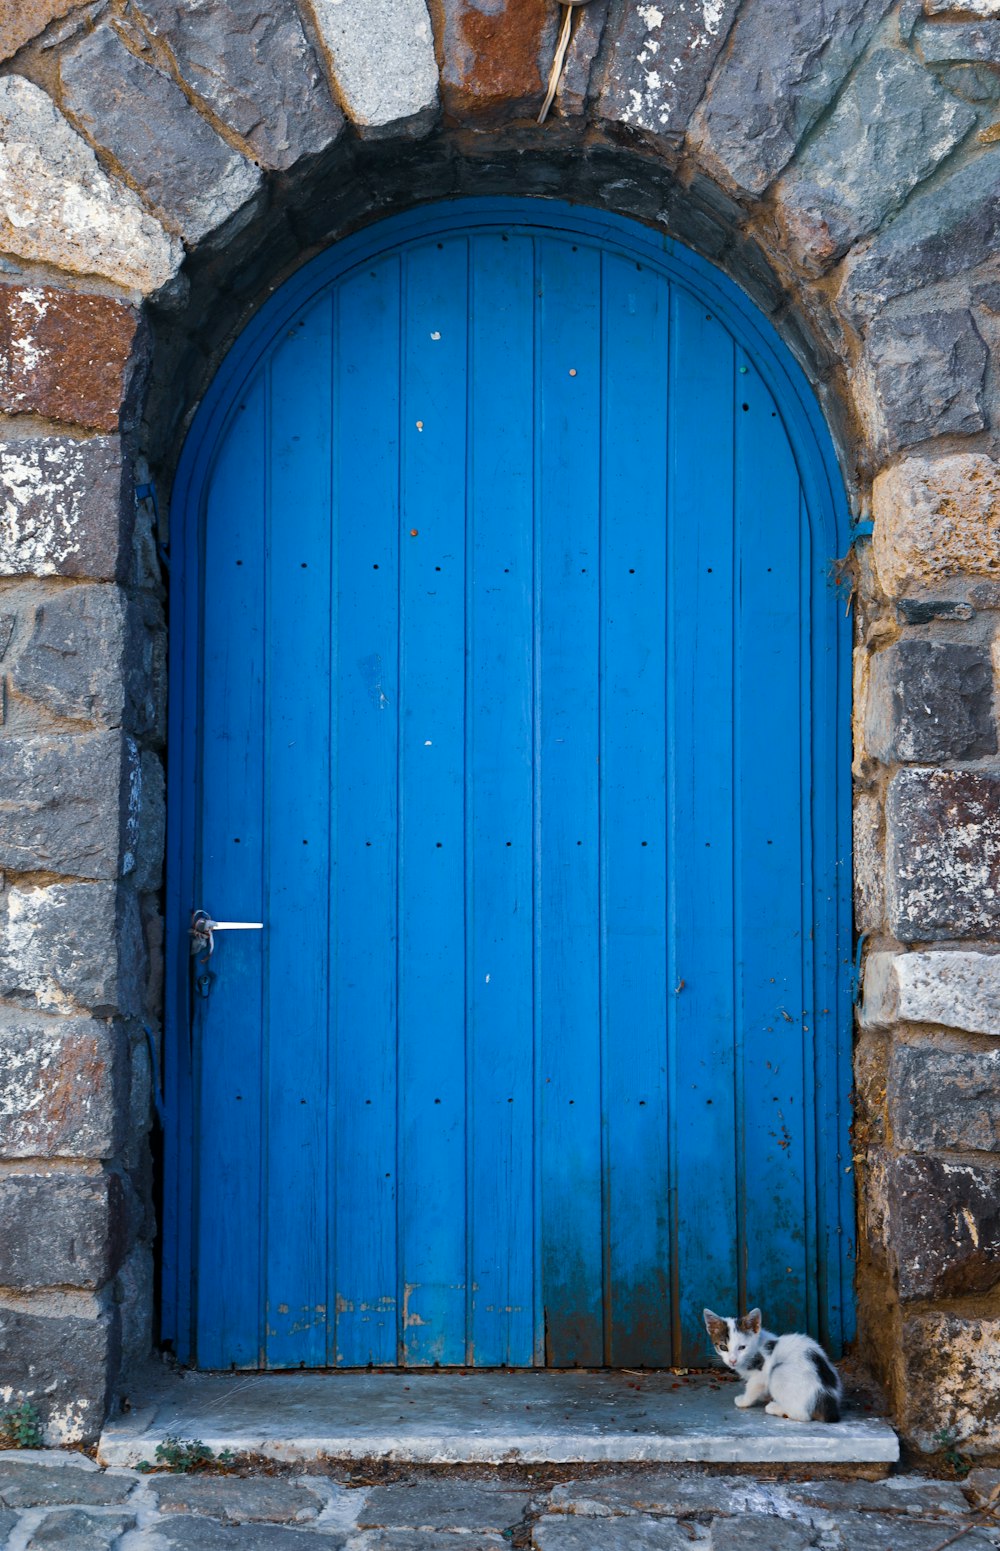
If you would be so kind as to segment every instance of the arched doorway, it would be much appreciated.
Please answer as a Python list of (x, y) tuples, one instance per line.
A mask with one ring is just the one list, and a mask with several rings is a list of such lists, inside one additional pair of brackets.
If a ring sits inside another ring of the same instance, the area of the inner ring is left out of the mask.
[[(846, 514), (831, 446), (807, 384), (773, 330), (727, 279), (674, 242), (634, 223), (551, 201), (460, 201), (387, 221), (340, 244), (286, 283), (234, 346), (197, 417), (177, 477), (184, 618), (173, 618), (172, 1139), (165, 1219), (164, 1317), (181, 1356), (206, 1367), (689, 1364), (702, 1355), (701, 1307), (760, 1302), (772, 1324), (807, 1326), (837, 1348), (850, 1326), (849, 994), (848, 627), (828, 572), (846, 543)], [(184, 927), (198, 905), (218, 919), (263, 922), (263, 931), (219, 932), (211, 961), (190, 972)]]

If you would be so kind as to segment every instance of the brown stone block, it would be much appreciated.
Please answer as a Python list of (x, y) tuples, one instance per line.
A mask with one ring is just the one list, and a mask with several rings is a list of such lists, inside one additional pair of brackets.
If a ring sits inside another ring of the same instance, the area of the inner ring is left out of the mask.
[(500, 119), (538, 110), (544, 95), (555, 42), (556, 10), (545, 0), (507, 0), (499, 5), (493, 0), (431, 0), (439, 51), (442, 55), (441, 88), (446, 111), (459, 118)]
[(1000, 1449), (1000, 1363), (996, 1362), (1000, 1344), (1000, 1319), (969, 1319), (933, 1312), (908, 1318), (902, 1328), (900, 1418), (904, 1432), (919, 1447), (929, 1452), (940, 1448), (940, 1433), (951, 1432), (966, 1452), (985, 1452)]
[(105, 431), (116, 431), (127, 386), (138, 317), (134, 309), (112, 298), (64, 293), (50, 288), (31, 288), (0, 286), (0, 410), (9, 414), (34, 414), (50, 420)]
[(11, 1159), (61, 1157), (86, 1160), (108, 1159), (117, 1152), (121, 1140), (123, 1075), (126, 1057), (124, 1036), (117, 1025), (101, 1023), (87, 1018), (42, 1018), (6, 1010), (0, 1013), (0, 1157)]
[(877, 476), (873, 489), (874, 538), (873, 553), (880, 583), (889, 596), (899, 596), (914, 587), (929, 586), (956, 576), (993, 577), (1000, 575), (1000, 474), (994, 461), (982, 453), (965, 453), (936, 458), (910, 457)]
[(28, 41), (39, 34), (53, 22), (64, 17), (82, 4), (85, 0), (0, 0), (0, 61), (10, 58)]

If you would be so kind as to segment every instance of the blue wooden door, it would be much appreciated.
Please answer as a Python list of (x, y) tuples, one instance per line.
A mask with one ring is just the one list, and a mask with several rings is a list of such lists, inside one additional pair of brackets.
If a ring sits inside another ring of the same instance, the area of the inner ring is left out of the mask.
[(703, 1355), (701, 1308), (760, 1302), (774, 1326), (806, 1325), (837, 1345), (847, 1317), (844, 1104), (843, 617), (827, 573), (838, 543), (829, 447), (797, 370), (736, 290), (662, 237), (549, 205), (454, 208), (389, 225), (307, 271), (258, 323), (221, 377), (181, 480), (188, 508), (186, 665), (177, 671), (185, 748), (177, 909), (265, 923), (263, 931), (224, 932), (193, 999), (190, 1070), (175, 1081), (179, 1125), (168, 1304), (181, 1350), (204, 1366), (689, 1364)]

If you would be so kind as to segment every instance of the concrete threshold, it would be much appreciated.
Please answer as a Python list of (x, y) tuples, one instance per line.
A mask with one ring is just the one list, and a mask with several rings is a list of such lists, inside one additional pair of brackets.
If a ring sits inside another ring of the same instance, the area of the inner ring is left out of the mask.
[(840, 1424), (801, 1424), (734, 1407), (735, 1382), (721, 1375), (676, 1375), (668, 1372), (453, 1370), (448, 1371), (215, 1374), (186, 1372), (165, 1375), (129, 1412), (108, 1423), (101, 1437), (98, 1459), (105, 1465), (130, 1466), (154, 1458), (156, 1446), (168, 1436), (198, 1439), (217, 1453), (226, 1450), (288, 1463), (375, 1458), (417, 1464), (648, 1462), (885, 1466), (899, 1459), (898, 1438), (886, 1420), (848, 1410)]

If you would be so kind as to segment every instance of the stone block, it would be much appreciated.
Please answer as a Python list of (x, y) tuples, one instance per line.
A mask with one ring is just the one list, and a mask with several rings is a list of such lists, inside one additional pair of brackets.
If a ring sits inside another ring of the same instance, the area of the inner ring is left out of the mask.
[(898, 1022), (926, 1023), (972, 1032), (1000, 1036), (1000, 956), (972, 951), (935, 950), (903, 954), (880, 952), (870, 954), (865, 962), (862, 1024), (869, 1027), (889, 1027)]
[(437, 1481), (429, 1480), (403, 1482), (375, 1488), (362, 1508), (357, 1521), (358, 1528), (409, 1528), (432, 1531), (445, 1530), (500, 1534), (523, 1517), (530, 1500), (529, 1494), (471, 1481), (454, 1481), (446, 1478)]
[(315, 155), (331, 145), (343, 128), (343, 116), (332, 100), (326, 77), (291, 0), (271, 0), (234, 7), (219, 0), (141, 0), (140, 10), (151, 31), (167, 43), (184, 81), (208, 104), (218, 119), (246, 141), (261, 166), (285, 171), (303, 156)]
[(801, 140), (833, 98), (890, 6), (890, 0), (832, 0), (827, 6), (757, 6), (744, 8), (733, 29), (724, 62), (711, 81), (707, 95), (694, 116), (689, 137), (704, 168), (730, 187), (760, 195), (792, 158)]
[(738, 9), (737, 0), (723, 0), (708, 6), (633, 5), (617, 0), (609, 17), (607, 67), (596, 110), (601, 116), (660, 134), (683, 134), (704, 90)]
[(976, 124), (976, 113), (944, 90), (910, 53), (881, 47), (860, 65), (819, 133), (810, 140), (776, 190), (784, 224), (802, 261), (821, 267), (838, 259), (859, 238), (874, 231), (901, 206), (908, 193), (932, 172)]
[(147, 211), (137, 195), (109, 177), (100, 166), (90, 145), (70, 126), (43, 90), (18, 75), (0, 78), (0, 250), (24, 261), (44, 263), (77, 275), (99, 275), (132, 292), (147, 294), (161, 288), (177, 270), (184, 256), (181, 244)]
[(906, 1154), (891, 1159), (887, 1180), (888, 1214), (885, 1230), (891, 1259), (896, 1266), (899, 1296), (902, 1301), (987, 1294), (1000, 1280), (1000, 1165), (985, 1163), (977, 1165)]
[[(847, 1511), (837, 1520), (838, 1546), (850, 1551), (941, 1551), (942, 1540), (947, 1540), (956, 1527), (937, 1524), (907, 1523), (902, 1527), (897, 1517)], [(982, 1530), (974, 1529), (955, 1543), (961, 1548), (967, 1547), (969, 1551), (987, 1551), (995, 1544)]]
[(113, 1276), (123, 1258), (125, 1222), (125, 1196), (120, 1178), (112, 1173), (83, 1174), (50, 1172), (0, 1175), (0, 1219), (4, 1225), (0, 1240), (0, 1286), (26, 1292), (58, 1286), (97, 1291)]
[[(691, 1539), (686, 1528), (672, 1521), (635, 1516), (596, 1521), (562, 1516), (545, 1516), (535, 1523), (531, 1543), (540, 1551), (690, 1551)], [(785, 1543), (775, 1539), (767, 1546), (767, 1551), (786, 1551)], [(798, 1541), (793, 1544), (796, 1551), (808, 1542)], [(413, 1541), (412, 1551), (417, 1551), (417, 1542)], [(386, 1548), (393, 1543), (385, 1541)]]
[(110, 1159), (120, 1147), (126, 1053), (125, 1038), (118, 1026), (80, 1017), (54, 1019), (25, 1016), (7, 1008), (0, 1012), (0, 1158), (35, 1158)]
[[(983, 62), (1000, 65), (1000, 34), (996, 27), (971, 22), (945, 25), (919, 23), (913, 38), (924, 59), (929, 62)], [(1000, 7), (996, 15), (1000, 19)]]
[(120, 1537), (136, 1526), (136, 1515), (127, 1513), (93, 1513), (75, 1506), (47, 1513), (34, 1530), (25, 1551), (110, 1551), (120, 1543)]
[(134, 891), (108, 882), (13, 886), (0, 896), (0, 997), (51, 1012), (67, 1014), (85, 1008), (99, 1017), (140, 1015), (142, 1006), (142, 937)]
[(52, 871), (84, 879), (113, 879), (118, 871), (122, 764), (122, 741), (119, 733), (108, 731), (75, 736), (68, 734), (0, 739), (0, 868), (15, 872)]
[(559, 113), (564, 118), (578, 117), (585, 112), (589, 96), (592, 71), (602, 42), (611, 0), (589, 0), (586, 5), (577, 8), (579, 13), (574, 19), (572, 34), (556, 96)]
[(45, 1425), (46, 1442), (55, 1445), (92, 1441), (99, 1435), (106, 1411), (109, 1391), (119, 1364), (119, 1328), (116, 1308), (105, 1298), (59, 1293), (31, 1299), (2, 1295), (0, 1303), (0, 1401), (27, 1397), (37, 1405)]
[(1000, 1343), (1000, 1320), (968, 1318), (936, 1312), (914, 1314), (903, 1322), (901, 1340), (901, 1371), (900, 1420), (907, 1437), (919, 1448), (930, 1453), (940, 1449), (940, 1433), (950, 1432), (964, 1451), (971, 1454), (993, 1452), (1000, 1448), (1000, 1364), (996, 1361)]
[(165, 845), (166, 812), (165, 777), (162, 761), (155, 753), (144, 751), (141, 755), (141, 801), (136, 858), (135, 887), (138, 892), (153, 892), (161, 888)]
[(152, 1251), (147, 1243), (139, 1243), (125, 1260), (116, 1279), (115, 1293), (121, 1312), (122, 1369), (125, 1382), (129, 1382), (132, 1376), (139, 1374), (153, 1352), (153, 1313), (155, 1302), (155, 1278)]
[[(236, 1529), (186, 1515), (177, 1515), (171, 1518), (163, 1518), (156, 1526), (156, 1551), (302, 1551), (303, 1542), (312, 1543), (315, 1551), (342, 1551), (347, 1539), (346, 1534), (327, 1530), (314, 1536), (297, 1529), (273, 1526), (246, 1526)], [(422, 1540), (413, 1543), (413, 1551), (430, 1551), (434, 1542)], [(460, 1541), (454, 1551), (478, 1551), (471, 1542)], [(367, 1541), (365, 1551), (376, 1551), (375, 1542)]]
[(881, 804), (877, 796), (861, 793), (855, 797), (853, 812), (853, 843), (854, 861), (853, 878), (855, 918), (858, 931), (873, 931), (881, 924), (884, 914), (884, 848), (882, 839)]
[(1000, 244), (1000, 187), (995, 154), (985, 151), (944, 179), (930, 180), (926, 188), (915, 191), (904, 209), (862, 249), (846, 257), (838, 301), (847, 314), (859, 322), (872, 317), (891, 299), (965, 272), (991, 259)]
[(988, 938), (1000, 932), (1000, 775), (974, 772), (902, 769), (891, 779), (887, 801), (887, 904), (890, 927), (900, 942), (953, 937)]
[(884, 763), (906, 762), (931, 763), (979, 758), (997, 751), (992, 663), (988, 651), (980, 646), (956, 642), (901, 640), (873, 656), (871, 663), (865, 722), (865, 740), (868, 752)]
[(936, 458), (908, 457), (876, 476), (873, 489), (873, 554), (880, 584), (891, 598), (915, 587), (923, 587), (957, 576), (1000, 577), (1000, 467), (984, 454), (965, 453)]
[(431, 0), (441, 64), (440, 88), (444, 110), (458, 119), (494, 122), (529, 113), (536, 116), (545, 92), (549, 68), (554, 52), (557, 15), (544, 0), (508, 0), (500, 7), (477, 0)]
[(115, 31), (105, 23), (69, 46), (61, 56), (60, 71), (65, 105), (88, 135), (99, 145), (107, 149), (126, 173), (144, 190), (150, 202), (181, 231), (187, 243), (196, 243), (246, 205), (261, 185), (261, 172), (228, 146), (193, 106), (172, 78), (130, 52)]
[(361, 132), (378, 134), (429, 124), (438, 101), (438, 73), (431, 23), (425, 0), (305, 0), (327, 55), (343, 107)]
[(116, 430), (128, 385), (139, 316), (134, 309), (110, 297), (61, 292), (50, 288), (1, 286), (0, 291), (0, 410), (8, 414), (27, 414), (107, 432)]
[[(736, 1520), (718, 1519), (712, 1523), (707, 1551), (805, 1551), (816, 1544), (815, 1534), (811, 1526), (768, 1514), (750, 1513)], [(852, 1551), (861, 1551), (860, 1543), (852, 1542)], [(871, 1551), (867, 1544), (863, 1551)]]
[(83, 720), (106, 726), (121, 725), (125, 699), (124, 662), (126, 604), (123, 593), (113, 585), (85, 584), (51, 591), (34, 609), (28, 637), (10, 668), (10, 685), (17, 694), (31, 698), (59, 717)]
[[(314, 1521), (323, 1505), (323, 1498), (310, 1488), (309, 1479), (238, 1478), (156, 1475), (150, 1484), (161, 1511), (200, 1514), (227, 1522), (302, 1523)], [(462, 1493), (463, 1483), (456, 1481), (451, 1484), (458, 1495)]]
[(101, 437), (81, 442), (62, 437), (45, 437), (0, 442), (0, 498), (3, 507), (0, 528), (0, 575), (62, 576), (112, 581), (124, 572), (134, 516), (131, 488), (118, 438)]
[(988, 20), (1000, 18), (1000, 0), (924, 0), (923, 6), (924, 14), (929, 17), (942, 16)]
[(894, 1140), (897, 1145), (910, 1151), (945, 1150), (1000, 1152), (1000, 1050), (942, 1049), (932, 1046), (897, 1044), (891, 1059), (887, 1097)]
[(53, 22), (63, 18), (71, 11), (80, 7), (86, 0), (0, 0), (0, 61), (10, 58), (27, 42), (38, 35)]
[(950, 309), (903, 317), (883, 315), (870, 326), (865, 339), (864, 369), (867, 381), (858, 401), (883, 449), (889, 453), (922, 441), (949, 434), (969, 435), (987, 426), (982, 400), (989, 352), (968, 309)]
[(24, 1509), (61, 1505), (71, 1503), (83, 1506), (112, 1506), (123, 1503), (134, 1488), (136, 1478), (127, 1476), (111, 1476), (99, 1471), (82, 1469), (74, 1463), (18, 1461), (8, 1457), (0, 1460), (0, 1501), (11, 1508)]

